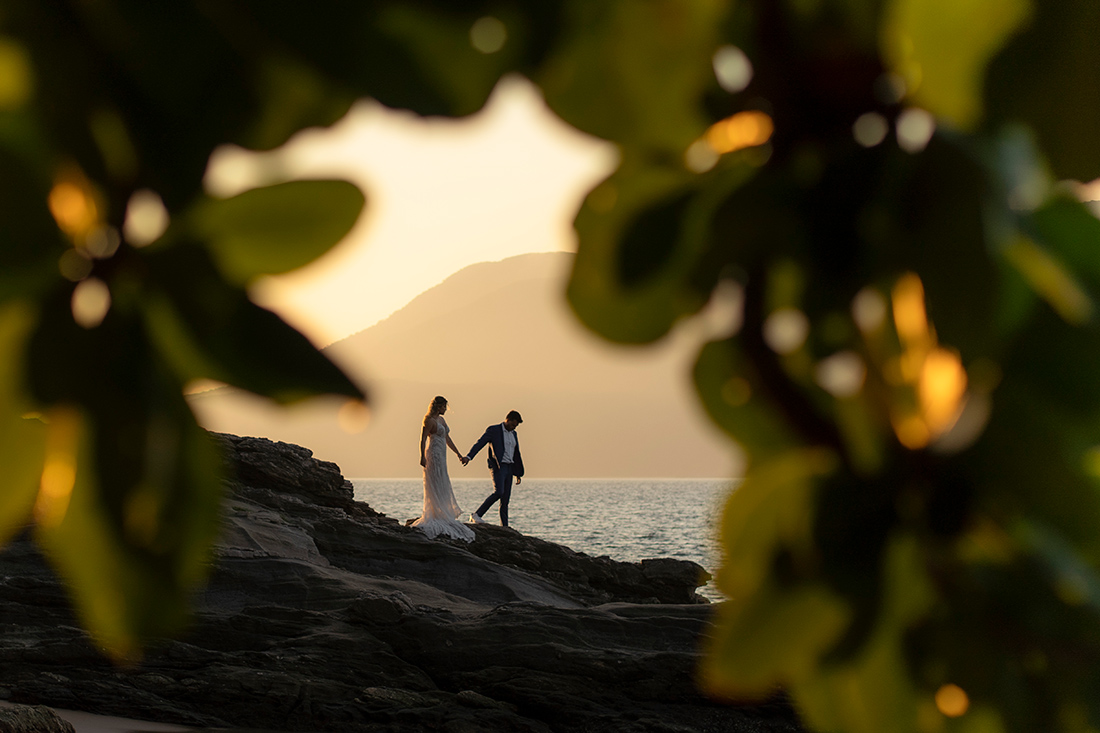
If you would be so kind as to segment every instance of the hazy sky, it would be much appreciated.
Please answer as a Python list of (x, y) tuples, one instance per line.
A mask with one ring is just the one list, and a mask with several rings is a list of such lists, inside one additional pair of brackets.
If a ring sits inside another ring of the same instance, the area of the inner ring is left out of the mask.
[(413, 297), (467, 265), (529, 252), (576, 251), (571, 223), (588, 189), (612, 171), (617, 157), (613, 145), (582, 135), (551, 114), (534, 86), (521, 78), (504, 79), (483, 111), (466, 119), (422, 118), (369, 102), (358, 103), (342, 121), (328, 130), (306, 130), (276, 153), (258, 154), (227, 148), (214, 155), (207, 181), (211, 192), (229, 194), (260, 182), (305, 177), (342, 177), (357, 183), (368, 196), (367, 208), (350, 235), (324, 257), (292, 274), (262, 280), (251, 290), (254, 300), (278, 312), (321, 347), (368, 327), (408, 303)]
[[(356, 182), (368, 197), (366, 211), (348, 237), (324, 257), (289, 275), (262, 280), (250, 291), (253, 299), (277, 312), (322, 347), (370, 327), (466, 266), (534, 252), (576, 251), (572, 222), (587, 192), (615, 168), (618, 153), (613, 145), (581, 134), (552, 115), (534, 85), (517, 77), (503, 80), (482, 112), (462, 120), (419, 117), (363, 101), (332, 129), (304, 131), (277, 152), (261, 154), (226, 147), (213, 156), (206, 183), (214, 195), (229, 195), (254, 186), (296, 178), (337, 177)], [(646, 390), (649, 402), (628, 399), (625, 404), (641, 411), (632, 418), (642, 432), (658, 436), (666, 429), (689, 444), (683, 450), (650, 451), (667, 459), (658, 467), (636, 460), (639, 438), (606, 441), (599, 475), (697, 475), (704, 461), (685, 457), (701, 451), (711, 458), (708, 471), (718, 475), (732, 454), (729, 445), (703, 416), (686, 377), (700, 341), (728, 329), (736, 312), (736, 300), (717, 298), (704, 315), (680, 326), (672, 338), (630, 354), (640, 363), (618, 364), (624, 370), (644, 368), (641, 361), (670, 365), (658, 378), (661, 394), (677, 394), (673, 407), (653, 401), (653, 387)], [(372, 381), (373, 415), (365, 433), (349, 435), (336, 404), (305, 406), (298, 416), (255, 402), (217, 405), (211, 397), (199, 417), (207, 428), (297, 442), (359, 474), (415, 475), (420, 468), (414, 459), (399, 469), (361, 462), (391, 431), (415, 450), (423, 408), (439, 387), (432, 381), (406, 405), (399, 400), (402, 386), (392, 380)], [(541, 476), (576, 475), (583, 469), (569, 463), (573, 433), (558, 424), (570, 416), (545, 408), (543, 418), (524, 427), (535, 443), (532, 459), (543, 449), (561, 454), (542, 463)], [(493, 401), (472, 396), (464, 401), (452, 394), (470, 416)], [(581, 349), (616, 350), (591, 336), (561, 354)], [(523, 386), (533, 394), (519, 402), (538, 413), (538, 383)], [(593, 398), (608, 403), (620, 389)], [(367, 358), (361, 370), (369, 376), (375, 366)], [(451, 357), (462, 358), (462, 347), (452, 345)], [(392, 426), (407, 420), (407, 429)]]

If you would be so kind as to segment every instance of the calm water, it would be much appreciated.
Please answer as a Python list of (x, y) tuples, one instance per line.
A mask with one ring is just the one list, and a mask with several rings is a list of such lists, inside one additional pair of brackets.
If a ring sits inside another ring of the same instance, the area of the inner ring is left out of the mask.
[[(734, 483), (727, 479), (531, 479), (513, 488), (509, 517), (511, 526), (520, 531), (595, 556), (607, 555), (616, 560), (631, 561), (662, 557), (692, 560), (714, 573), (720, 556), (716, 541), (721, 504)], [(422, 479), (354, 479), (356, 498), (400, 522), (419, 516), (422, 503)], [(481, 479), (452, 479), (457, 500), (465, 513), (475, 510), (492, 490), (488, 476)], [(709, 584), (699, 592), (715, 601), (722, 598)], [(485, 518), (499, 524), (499, 515), (495, 504)]]

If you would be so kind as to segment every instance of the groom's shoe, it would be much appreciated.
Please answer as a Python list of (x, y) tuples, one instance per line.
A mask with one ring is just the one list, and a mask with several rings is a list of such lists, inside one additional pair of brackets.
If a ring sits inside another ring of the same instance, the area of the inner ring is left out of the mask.
[(477, 524), (488, 524), (481, 516), (476, 513), (471, 513), (471, 522)]

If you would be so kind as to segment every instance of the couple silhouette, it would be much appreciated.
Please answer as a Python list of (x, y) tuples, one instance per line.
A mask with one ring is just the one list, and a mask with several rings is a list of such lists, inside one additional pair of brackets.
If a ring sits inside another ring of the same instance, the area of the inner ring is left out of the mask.
[(521, 483), (524, 470), (516, 429), (523, 420), (519, 412), (511, 410), (502, 423), (490, 425), (465, 455), (458, 450), (450, 436), (450, 429), (444, 418), (448, 403), (444, 397), (436, 396), (424, 418), (420, 443), (421, 463), (424, 472), (422, 515), (411, 524), (419, 528), (432, 538), (442, 535), (470, 542), (476, 537), (472, 529), (458, 519), (463, 513), (455, 498), (446, 463), (448, 447), (458, 456), (464, 467), (485, 447), (489, 445), (488, 462), (494, 489), (478, 509), (469, 516), (472, 523), (485, 523), (484, 515), (498, 500), (502, 526), (508, 526), (508, 512), (513, 478), (517, 485)]

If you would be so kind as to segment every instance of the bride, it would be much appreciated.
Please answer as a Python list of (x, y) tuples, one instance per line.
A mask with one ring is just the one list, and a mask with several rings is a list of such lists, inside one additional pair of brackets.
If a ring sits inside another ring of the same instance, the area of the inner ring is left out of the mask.
[(473, 530), (455, 519), (462, 513), (455, 498), (446, 465), (446, 451), (448, 447), (456, 453), (465, 466), (466, 461), (449, 437), (449, 427), (443, 418), (447, 408), (447, 400), (441, 396), (436, 396), (424, 418), (420, 446), (421, 457), (420, 462), (424, 469), (423, 508), (421, 516), (411, 525), (420, 528), (431, 538), (441, 535), (470, 542), (475, 538)]

